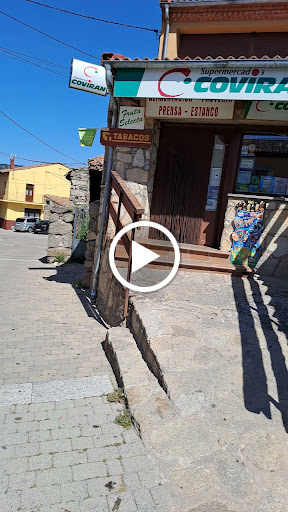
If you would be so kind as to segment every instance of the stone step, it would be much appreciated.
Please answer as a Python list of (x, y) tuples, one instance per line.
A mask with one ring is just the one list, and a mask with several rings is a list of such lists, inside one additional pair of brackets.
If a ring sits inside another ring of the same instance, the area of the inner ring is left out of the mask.
[(151, 421), (156, 422), (163, 422), (163, 414), (168, 415), (172, 413), (170, 400), (154, 375), (149, 369), (143, 358), (134, 338), (128, 328), (123, 326), (119, 327), (113, 327), (108, 330), (104, 344), (104, 349), (107, 357), (113, 369), (119, 386), (124, 389), (130, 411), (140, 435), (151, 425)]
[[(204, 246), (189, 244), (179, 243), (178, 245), (180, 249), (181, 256), (186, 259), (189, 258), (195, 258), (200, 260), (210, 261), (215, 258), (218, 260), (229, 260), (229, 252), (216, 249)], [(167, 241), (149, 239), (147, 238), (145, 239), (137, 239), (136, 242), (151, 250), (156, 252), (162, 256), (169, 256), (173, 250), (171, 243)], [(117, 246), (116, 252), (120, 249), (121, 245), (121, 240)]]
[[(221, 255), (218, 257), (210, 257), (206, 255), (206, 257), (199, 257), (193, 252), (190, 253), (186, 252), (181, 254), (181, 258), (179, 268), (179, 270), (191, 271), (212, 272), (240, 276), (253, 276), (253, 270), (247, 266), (236, 266), (231, 264), (229, 260)], [(158, 248), (156, 249), (154, 245), (150, 246), (146, 245), (149, 249), (154, 250), (159, 254), (160, 252), (160, 257), (147, 266), (148, 268), (155, 269), (167, 269), (172, 267), (174, 263), (173, 257), (171, 251), (164, 251)], [(118, 244), (115, 254), (116, 265), (119, 267), (126, 267), (128, 263), (128, 257), (124, 247)]]

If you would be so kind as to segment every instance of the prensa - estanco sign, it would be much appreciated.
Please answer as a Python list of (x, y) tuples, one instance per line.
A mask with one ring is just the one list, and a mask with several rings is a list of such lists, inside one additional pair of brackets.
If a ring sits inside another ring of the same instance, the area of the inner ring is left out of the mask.
[(181, 99), (177, 98), (173, 99), (163, 98), (150, 98), (146, 100), (146, 117), (149, 117), (163, 119), (224, 119), (228, 120), (233, 119), (234, 107), (234, 100), (209, 100), (205, 99), (201, 100), (187, 99)]
[(76, 89), (81, 90), (99, 95), (105, 96), (107, 94), (106, 77), (106, 71), (104, 67), (92, 64), (82, 61), (73, 58), (72, 63), (69, 87)]
[(236, 68), (231, 66), (226, 68), (195, 68), (191, 70), (186, 68), (162, 69), (118, 69), (116, 73), (114, 91), (114, 96), (121, 97), (155, 98), (210, 99), (253, 100), (288, 100), (288, 68), (253, 68)]

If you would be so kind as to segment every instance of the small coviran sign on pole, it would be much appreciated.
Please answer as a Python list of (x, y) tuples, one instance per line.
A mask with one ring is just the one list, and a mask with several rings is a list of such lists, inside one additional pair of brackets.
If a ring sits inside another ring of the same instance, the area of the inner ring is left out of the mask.
[(150, 148), (152, 141), (152, 130), (134, 130), (113, 128), (102, 129), (101, 132), (100, 143), (105, 146), (109, 146), (114, 147), (118, 146), (121, 147), (129, 147)]

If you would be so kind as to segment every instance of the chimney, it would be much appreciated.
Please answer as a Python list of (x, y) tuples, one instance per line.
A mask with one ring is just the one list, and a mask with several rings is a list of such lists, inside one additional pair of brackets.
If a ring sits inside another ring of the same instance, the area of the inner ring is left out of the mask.
[(15, 157), (14, 155), (10, 155), (10, 169), (14, 169), (14, 161)]

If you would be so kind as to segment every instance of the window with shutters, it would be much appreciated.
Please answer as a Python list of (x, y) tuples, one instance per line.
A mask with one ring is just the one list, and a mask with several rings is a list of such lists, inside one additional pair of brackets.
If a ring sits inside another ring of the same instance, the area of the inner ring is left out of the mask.
[(204, 58), (209, 56), (214, 59), (220, 56), (226, 59), (231, 56), (238, 58), (242, 56), (249, 58), (253, 56), (260, 58), (267, 56), (272, 59), (277, 55), (284, 58), (288, 55), (288, 33), (283, 32), (275, 33), (259, 33), (256, 32), (252, 33), (200, 34), (181, 34), (179, 44), (179, 58), (191, 57), (192, 59), (198, 57)]
[(26, 192), (25, 201), (29, 202), (33, 202), (34, 186), (35, 185), (30, 184), (26, 184)]

